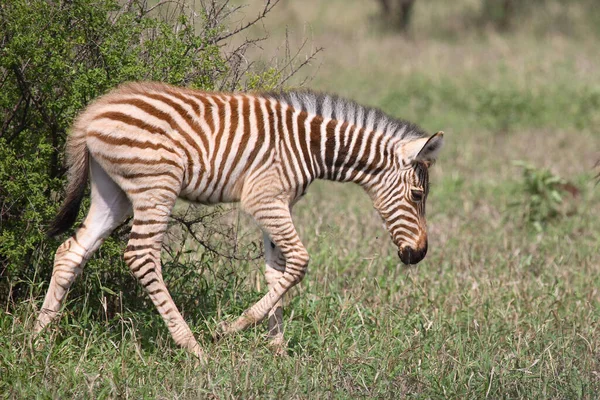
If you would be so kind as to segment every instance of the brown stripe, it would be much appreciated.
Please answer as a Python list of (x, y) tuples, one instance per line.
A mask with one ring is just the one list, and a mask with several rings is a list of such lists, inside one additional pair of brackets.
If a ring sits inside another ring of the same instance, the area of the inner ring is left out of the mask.
[[(242, 99), (243, 130), (241, 134), (240, 142), (238, 145), (237, 151), (235, 155), (229, 170), (223, 179), (223, 188), (220, 195), (219, 201), (223, 201), (223, 194), (230, 180), (232, 174), (239, 163), (242, 155), (247, 148), (251, 134), (250, 109), (250, 101), (254, 101), (256, 99), (250, 99), (245, 96)], [(246, 158), (245, 162), (246, 164), (251, 161)]]
[(124, 255), (124, 259), (127, 264), (129, 265), (129, 264), (134, 262), (139, 259), (141, 259), (145, 257), (151, 253), (139, 254), (135, 254), (125, 253)]
[(355, 127), (351, 127), (351, 135), (355, 135), (356, 139), (353, 146), (351, 140), (347, 150), (350, 156), (345, 164), (342, 169), (339, 178), (343, 182), (350, 180), (356, 175), (357, 168), (353, 168), (359, 154), (360, 147), (362, 143), (362, 130)]
[(266, 212), (275, 211), (279, 213), (280, 212), (284, 212), (285, 210), (281, 207), (270, 205), (273, 203), (264, 203), (266, 204), (261, 204), (260, 207), (253, 208), (253, 213), (258, 214), (262, 212)]
[(305, 123), (309, 115), (304, 111), (297, 116), (297, 127), (298, 125), (297, 137), (299, 138), (300, 146), (305, 164), (308, 168), (312, 179), (316, 178), (315, 173), (314, 167), (312, 163), (312, 158), (308, 148), (307, 139), (307, 132), (305, 127)]
[[(196, 114), (195, 117), (200, 118), (202, 114), (202, 110), (199, 104), (185, 95), (190, 95), (190, 93), (180, 92), (176, 90), (172, 90), (171, 88), (168, 88), (164, 91), (168, 94), (178, 99), (188, 105), (193, 109)], [(193, 94), (192, 97), (196, 97)]]
[[(401, 203), (399, 204), (395, 204), (395, 207), (388, 211), (389, 215), (395, 214), (398, 210), (401, 210), (407, 213), (409, 214), (407, 215), (414, 215), (414, 211), (410, 208)], [(415, 219), (415, 223), (417, 222)], [(387, 198), (386, 201), (387, 203)]]
[[(212, 113), (210, 103), (205, 101), (204, 99), (199, 101), (203, 104), (202, 109), (199, 104), (182, 94), (175, 91), (168, 91), (166, 92), (187, 104), (196, 112), (196, 116), (190, 116), (186, 110), (185, 114), (186, 120), (193, 128), (200, 139), (208, 157), (209, 145), (209, 141), (208, 136), (213, 134), (214, 126), (212, 119)], [(199, 159), (200, 165), (198, 171), (198, 177), (193, 190), (197, 190), (207, 169), (201, 156)], [(203, 118), (208, 125), (209, 131), (205, 132), (201, 125), (196, 122), (196, 118), (201, 119)], [(193, 93), (185, 93), (198, 99), (197, 94)]]
[(104, 119), (108, 119), (124, 123), (128, 125), (133, 126), (151, 133), (158, 134), (170, 137), (168, 133), (162, 129), (153, 125), (151, 125), (141, 120), (124, 113), (115, 111), (110, 111), (99, 114), (93, 118), (95, 120)]
[(361, 148), (363, 143), (366, 139), (366, 133), (364, 129), (360, 128), (361, 129), (356, 129), (354, 134), (358, 136), (354, 146), (351, 150), (351, 156), (349, 162), (349, 167), (353, 166), (356, 163), (352, 171), (353, 173), (361, 170), (363, 165), (362, 160), (363, 153), (361, 153)]
[(142, 268), (146, 265), (155, 261), (151, 258), (146, 258), (146, 259), (134, 268), (131, 268), (131, 272), (134, 273), (138, 272)]
[(162, 190), (170, 192), (176, 195), (176, 196), (180, 195), (178, 191), (169, 186), (161, 185), (157, 185), (159, 186), (153, 186), (143, 187), (132, 189), (128, 189), (127, 192), (128, 193), (134, 194), (141, 193), (151, 190)]
[(265, 107), (267, 111), (267, 114), (263, 116), (265, 117), (269, 125), (269, 148), (264, 154), (261, 160), (260, 159), (260, 164), (263, 164), (268, 161), (269, 157), (271, 157), (273, 152), (277, 151), (277, 142), (280, 136), (277, 134), (275, 125), (274, 114), (272, 108), (271, 99), (266, 99)]
[[(257, 128), (257, 132), (253, 132), (257, 137), (253, 148), (245, 163), (242, 174), (246, 173), (251, 166), (254, 162), (258, 153), (263, 146), (267, 129), (265, 129), (266, 125), (265, 116), (262, 109), (260, 101), (256, 98), (251, 98), (254, 103), (254, 110), (256, 118)], [(268, 135), (272, 135), (273, 134), (271, 130), (269, 130)], [(268, 150), (266, 153), (269, 154)], [(266, 106), (268, 107), (268, 103)], [(268, 122), (272, 123), (271, 121)]]
[[(383, 135), (378, 135), (378, 137), (374, 144), (375, 155), (373, 160), (369, 166), (369, 169), (365, 172), (367, 172), (371, 175), (376, 175), (380, 173), (385, 165), (380, 165), (384, 159), (385, 155), (384, 152), (384, 148), (382, 147)], [(370, 153), (370, 145), (368, 149)]]
[[(152, 273), (156, 273), (155, 267), (150, 267), (152, 268), (149, 268), (140, 276), (137, 278), (141, 281), (142, 280), (147, 276)], [(149, 285), (150, 283), (146, 284)]]
[[(156, 283), (160, 281), (155, 277), (151, 279), (151, 280), (144, 284), (143, 282), (142, 285), (148, 290), (147, 288), (154, 283)], [(140, 282), (141, 282), (141, 277), (140, 280), (139, 278)]]
[[(390, 226), (395, 224), (399, 221), (406, 221), (412, 223), (416, 225), (419, 225), (418, 219), (414, 217), (405, 215), (401, 215), (403, 216), (398, 216), (391, 219), (387, 220), (388, 225)], [(389, 213), (392, 214), (394, 213)], [(413, 215), (415, 214), (410, 214)]]
[(311, 148), (311, 152), (315, 161), (319, 168), (319, 178), (323, 178), (326, 171), (324, 161), (321, 155), (321, 134), (320, 129), (322, 121), (322, 117), (318, 116), (313, 118), (310, 124), (310, 132), (311, 142), (310, 140)]
[(188, 93), (193, 97), (199, 100), (203, 104), (204, 112), (202, 116), (207, 124), (210, 130), (210, 134), (215, 134), (215, 124), (212, 113), (213, 105), (206, 97), (206, 95), (201, 95), (193, 93)]
[[(222, 183), (222, 179), (226, 163), (233, 149), (233, 141), (235, 137), (239, 122), (239, 109), (238, 99), (234, 97), (231, 97), (229, 102), (230, 106), (230, 128), (228, 134), (226, 145), (223, 152), (217, 172), (216, 180), (207, 198), (210, 198), (214, 194), (217, 187)], [(245, 98), (242, 98), (242, 105)], [(222, 186), (224, 188), (224, 181)]]
[[(207, 180), (207, 187), (204, 189), (209, 189), (212, 184), (213, 186), (213, 181), (217, 167), (216, 164), (217, 160), (216, 160), (220, 146), (221, 140), (224, 133), (225, 128), (226, 116), (226, 102), (216, 96), (212, 97), (212, 98), (219, 106), (219, 102), (221, 102), (220, 106), (218, 109), (219, 127), (218, 131), (215, 136), (215, 146), (212, 152), (209, 163), (209, 167), (210, 171)], [(214, 187), (211, 189), (214, 190)]]
[(294, 229), (291, 230), (278, 232), (278, 240), (283, 241), (283, 242), (294, 241), (297, 235)]
[[(290, 160), (292, 156), (288, 152), (283, 135), (285, 134), (284, 130), (283, 111), (280, 103), (276, 103), (274, 106), (273, 117), (277, 119), (277, 135), (279, 139), (280, 148), (278, 149), (280, 153), (280, 157), (283, 161), (284, 159)], [(282, 176), (286, 182), (286, 187), (292, 187), (291, 181), (289, 175), (288, 168), (282, 168)]]
[(196, 114), (195, 117), (200, 117), (202, 112), (200, 105), (195, 101), (186, 96), (190, 94), (180, 91), (169, 88), (166, 88), (164, 92), (178, 99), (188, 105), (193, 109)]
[[(306, 172), (304, 168), (304, 161), (300, 150), (297, 145), (296, 140), (298, 138), (297, 133), (294, 129), (294, 124), (293, 111), (291, 107), (288, 107), (285, 111), (286, 115), (285, 115), (289, 138), (290, 143), (292, 152), (292, 156), (296, 158), (298, 165), (299, 171), (302, 176), (302, 184), (305, 185), (308, 181), (308, 177)], [(296, 176), (297, 176), (296, 183), (300, 183), (297, 179), (301, 177), (297, 175), (298, 172), (296, 170)], [(290, 166), (295, 169), (293, 161)]]
[(337, 140), (335, 133), (335, 128), (338, 121), (331, 120), (327, 123), (326, 130), (326, 136), (327, 136), (325, 144), (325, 163), (327, 166), (328, 171), (327, 176), (328, 179), (332, 179), (334, 174), (335, 168), (334, 161), (335, 147)]
[[(197, 144), (175, 120), (170, 114), (161, 110), (149, 103), (141, 99), (135, 98), (128, 98), (124, 99), (117, 99), (110, 102), (110, 104), (116, 104), (131, 105), (136, 107), (150, 115), (168, 123), (170, 127), (183, 137), (190, 147), (194, 148), (198, 155), (198, 159), (201, 159), (201, 151)], [(193, 160), (187, 152), (188, 157), (187, 176), (191, 178), (193, 175)], [(152, 98), (152, 96), (145, 92), (145, 95)]]
[[(151, 94), (145, 94), (145, 96), (164, 103), (174, 109), (187, 123), (200, 140), (204, 149), (208, 149), (208, 140), (201, 126), (197, 122), (193, 116), (179, 104), (173, 101), (167, 97), (160, 94), (153, 93)], [(195, 147), (199, 154), (200, 170), (200, 174), (205, 169), (202, 160), (202, 156), (200, 152), (200, 148), (196, 146)]]
[(150, 210), (156, 210), (156, 207), (154, 206), (135, 206), (134, 209), (134, 211), (142, 212)]
[(362, 172), (368, 172), (372, 166), (369, 162), (370, 150), (374, 140), (374, 137), (371, 132), (363, 131), (362, 135), (365, 142), (365, 148), (359, 156), (359, 163), (357, 169)]
[(340, 127), (338, 135), (336, 139), (339, 141), (339, 146), (338, 151), (334, 155), (335, 160), (334, 171), (332, 178), (332, 180), (337, 180), (340, 171), (343, 166), (345, 157), (347, 153), (345, 143), (345, 133), (349, 126), (347, 122), (343, 122)]
[(344, 123), (343, 128), (344, 128), (340, 136), (340, 147), (338, 153), (341, 157), (340, 156), (338, 162), (339, 166), (338, 170), (333, 179), (340, 182), (348, 164), (346, 161), (346, 157), (350, 154), (350, 148), (355, 128), (354, 126), (348, 123)]
[[(78, 236), (79, 230), (76, 230), (72, 237), (74, 242), (75, 242), (78, 246), (83, 247), (85, 246), (81, 246), (81, 245), (78, 240)], [(69, 248), (67, 249), (70, 249), (70, 241), (69, 244)]]
[(179, 153), (167, 146), (161, 143), (154, 143), (147, 141), (140, 141), (125, 137), (115, 137), (106, 135), (96, 131), (89, 131), (86, 135), (96, 138), (104, 143), (109, 144), (115, 146), (126, 146), (133, 147), (141, 149), (150, 149), (157, 150), (162, 149), (178, 156), (179, 156)]
[(267, 118), (269, 123), (270, 141), (269, 145), (273, 152), (276, 150), (278, 142), (282, 136), (276, 132), (276, 126), (274, 116), (274, 111), (270, 101), (268, 99), (266, 105), (267, 113), (266, 119)]
[(110, 111), (112, 112), (105, 112), (96, 116), (94, 120), (105, 118), (124, 123), (128, 125), (133, 126), (151, 133), (163, 135), (169, 138), (171, 142), (185, 153), (189, 165), (192, 159), (191, 155), (186, 146), (185, 146), (162, 129), (158, 127), (148, 124), (145, 122), (129, 115), (119, 112)]
[(164, 300), (160, 303), (155, 306), (158, 308), (162, 307), (169, 302), (169, 299), (168, 298)]
[(138, 260), (148, 260), (153, 261), (152, 255), (152, 251), (147, 251), (147, 252), (136, 254), (133, 255), (135, 256), (126, 257), (132, 253), (125, 253), (125, 257), (124, 258), (126, 262), (127, 265), (131, 268), (132, 265)]
[(94, 156), (99, 157), (116, 164), (131, 164), (154, 165), (169, 164), (183, 170), (182, 166), (174, 161), (163, 157), (157, 160), (152, 160), (144, 159), (137, 157), (128, 158), (120, 157), (114, 157), (98, 153), (97, 152)]
[(166, 222), (165, 221), (157, 220), (146, 220), (134, 219), (132, 223), (133, 226), (137, 225), (140, 226), (145, 225), (149, 225), (166, 224)]
[(178, 183), (181, 182), (181, 177), (174, 174), (174, 173), (167, 171), (163, 171), (165, 172), (145, 173), (129, 173), (123, 172), (118, 175), (126, 179), (136, 179), (154, 177), (161, 177), (168, 176), (172, 178), (178, 182)]
[(168, 230), (164, 229), (158, 231), (146, 233), (131, 232), (129, 236), (129, 239), (133, 239), (137, 240), (142, 239), (146, 239), (154, 237), (158, 235), (163, 234)]
[(133, 251), (146, 250), (146, 249), (159, 250), (154, 248), (154, 243), (150, 243), (152, 244), (137, 245), (133, 245), (129, 244), (128, 245), (125, 250), (125, 252)]
[(394, 228), (396, 230), (400, 229), (400, 228), (413, 234), (415, 237), (419, 235), (419, 231), (417, 229), (410, 226), (403, 224), (401, 224)]

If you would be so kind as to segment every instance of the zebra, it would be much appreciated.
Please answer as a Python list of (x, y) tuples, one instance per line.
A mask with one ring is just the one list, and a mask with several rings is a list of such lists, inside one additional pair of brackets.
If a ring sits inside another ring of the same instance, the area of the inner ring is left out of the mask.
[(75, 222), (89, 179), (91, 187), (91, 204), (83, 223), (56, 251), (50, 284), (34, 327), (36, 336), (56, 317), (69, 288), (88, 260), (115, 228), (132, 216), (131, 231), (124, 258), (131, 272), (144, 288), (167, 326), (176, 344), (203, 360), (204, 353), (172, 299), (163, 281), (160, 254), (171, 211), (178, 198), (204, 204), (240, 202), (242, 210), (254, 218), (263, 233), (267, 293), (232, 323), (220, 323), (217, 327), (219, 337), (245, 329), (268, 318), (268, 330), (272, 343), (283, 344), (283, 295), (304, 278), (310, 257), (298, 236), (291, 215), (293, 206), (315, 179), (357, 183), (367, 192), (397, 247), (400, 260), (406, 264), (416, 264), (424, 258), (427, 251), (425, 204), (429, 189), (428, 169), (436, 159), (443, 142), (443, 131), (429, 136), (417, 125), (390, 117), (377, 109), (366, 107), (340, 97), (306, 90), (254, 93), (229, 93), (207, 92), (154, 82), (135, 82), (121, 85), (92, 102), (75, 120), (66, 143), (68, 178), (65, 201), (47, 232), (55, 236), (66, 232)]

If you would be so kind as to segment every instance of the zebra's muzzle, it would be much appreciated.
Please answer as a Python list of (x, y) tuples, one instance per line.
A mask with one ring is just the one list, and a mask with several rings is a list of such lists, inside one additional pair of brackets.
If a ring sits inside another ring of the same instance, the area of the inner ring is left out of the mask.
[(406, 265), (416, 264), (420, 262), (425, 256), (427, 252), (427, 243), (422, 249), (413, 249), (409, 246), (405, 246), (401, 247), (398, 251), (398, 255), (402, 262)]

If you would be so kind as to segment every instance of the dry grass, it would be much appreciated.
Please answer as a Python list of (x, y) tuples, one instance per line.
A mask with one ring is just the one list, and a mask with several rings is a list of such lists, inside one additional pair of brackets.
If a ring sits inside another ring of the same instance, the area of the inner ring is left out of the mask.
[[(275, 358), (265, 345), (264, 326), (213, 345), (209, 338), (217, 319), (234, 317), (265, 291), (257, 277), (261, 261), (233, 264), (215, 262), (200, 293), (188, 287), (177, 295), (212, 358), (206, 368), (195, 367), (193, 359), (174, 347), (155, 312), (126, 309), (106, 323), (94, 317), (95, 313), (74, 299), (44, 350), (31, 352), (27, 319), (33, 314), (27, 304), (0, 317), (0, 392), (9, 397), (82, 397), (220, 398), (486, 398), (597, 398), (600, 390), (600, 278), (600, 196), (592, 178), (600, 150), (597, 37), (589, 35), (581, 5), (567, 5), (567, 22), (581, 20), (580, 28), (542, 29), (543, 17), (506, 34), (472, 26), (479, 2), (475, 0), (455, 2), (431, 1), (419, 6), (408, 38), (382, 31), (376, 22), (376, 1), (293, 1), (284, 0), (266, 28), (272, 35), (266, 55), (282, 43), (288, 25), (293, 43), (308, 35), (314, 45), (326, 47), (310, 86), (382, 107), (393, 115), (413, 120), (430, 130), (444, 129), (448, 134), (447, 146), (432, 173), (432, 190), (428, 201), (429, 255), (417, 268), (399, 266), (395, 251), (366, 195), (356, 186), (317, 182), (294, 210), (295, 221), (312, 257), (309, 275), (285, 312), (289, 357)], [(524, 160), (539, 168), (547, 168), (576, 185), (580, 196), (564, 195), (564, 213), (535, 230), (523, 217), (520, 207), (531, 195), (514, 160)], [(260, 239), (250, 220), (242, 219), (242, 232), (251, 231), (249, 239)], [(195, 309), (189, 299), (200, 294), (208, 299)], [(552, 9), (544, 18), (550, 22), (559, 11)]]

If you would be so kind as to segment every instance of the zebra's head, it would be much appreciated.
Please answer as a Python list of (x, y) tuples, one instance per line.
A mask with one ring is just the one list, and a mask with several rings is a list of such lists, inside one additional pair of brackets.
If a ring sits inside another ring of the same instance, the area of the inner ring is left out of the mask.
[(425, 215), (425, 204), (429, 189), (428, 168), (434, 162), (443, 143), (443, 132), (438, 132), (430, 137), (420, 138), (407, 142), (400, 143), (392, 168), (387, 169), (385, 174), (374, 194), (374, 205), (382, 218), (386, 227), (398, 249), (398, 255), (404, 264), (415, 264), (421, 261), (426, 255), (428, 243)]

